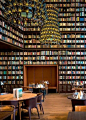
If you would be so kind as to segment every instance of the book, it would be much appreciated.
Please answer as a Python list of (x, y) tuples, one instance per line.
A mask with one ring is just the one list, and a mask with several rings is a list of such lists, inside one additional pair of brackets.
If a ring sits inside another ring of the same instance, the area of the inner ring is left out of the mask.
[(22, 88), (16, 88), (14, 89), (13, 90), (13, 96), (14, 98), (18, 98), (22, 97)]

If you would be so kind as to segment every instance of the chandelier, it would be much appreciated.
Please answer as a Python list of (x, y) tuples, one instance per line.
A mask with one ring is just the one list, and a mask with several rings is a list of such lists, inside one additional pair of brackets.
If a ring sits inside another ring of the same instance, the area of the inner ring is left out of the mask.
[(45, 9), (44, 0), (5, 0), (4, 5), (4, 9), (3, 11), (4, 17), (8, 19), (9, 21), (10, 22), (19, 26), (19, 25), (24, 26), (28, 24), (26, 23), (30, 20), (35, 20), (36, 22), (36, 20), (41, 23), (42, 23), (45, 18), (45, 14), (44, 16), (45, 12), (44, 9)]
[(50, 45), (51, 44), (55, 44), (60, 45), (61, 41), (61, 36), (59, 31), (58, 22), (58, 9), (56, 4), (47, 4), (46, 6), (47, 14), (46, 21), (45, 19), (44, 24), (41, 30), (40, 36), (40, 40), (41, 44), (45, 44), (48, 45), (46, 44)]

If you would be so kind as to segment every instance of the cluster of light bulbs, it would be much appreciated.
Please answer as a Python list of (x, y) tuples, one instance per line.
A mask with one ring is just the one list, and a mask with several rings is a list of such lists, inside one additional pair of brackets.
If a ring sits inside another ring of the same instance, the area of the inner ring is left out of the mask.
[(51, 4), (47, 4), (49, 5), (46, 5), (47, 11), (47, 16), (48, 18), (45, 22), (44, 20), (44, 24), (41, 30), (40, 37), (40, 42), (43, 44), (60, 44), (61, 40), (61, 36), (59, 31), (58, 22), (58, 8), (55, 6)]
[(4, 7), (4, 17), (6, 18), (12, 23), (19, 25), (27, 25), (28, 20), (36, 20), (34, 21), (38, 20), (42, 22), (45, 18), (44, 3), (43, 5), (44, 0), (5, 0)]

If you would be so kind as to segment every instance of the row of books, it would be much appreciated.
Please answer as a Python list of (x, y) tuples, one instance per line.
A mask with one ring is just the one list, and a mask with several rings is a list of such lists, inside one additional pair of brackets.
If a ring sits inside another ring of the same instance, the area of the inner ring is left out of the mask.
[(23, 74), (23, 71), (19, 71), (21, 70), (17, 71), (8, 71), (8, 74), (12, 75), (10, 74), (17, 74), (15, 75), (19, 74)]
[(5, 83), (10, 84), (23, 84), (23, 81), (15, 80), (17, 81), (13, 80), (15, 81), (11, 80), (13, 81), (7, 80), (9, 81), (5, 81)]
[[(38, 52), (39, 51), (35, 52), (24, 52), (24, 55), (54, 55), (58, 55), (58, 51), (42, 51)], [(29, 57), (30, 56), (28, 56), (28, 57)]]
[(13, 39), (17, 39), (16, 40), (23, 43), (23, 39), (18, 37), (19, 36), (14, 35), (10, 32), (0, 27), (0, 32), (9, 37)]
[[(67, 22), (71, 21), (75, 22), (75, 17), (69, 17), (65, 18), (61, 18), (57, 19), (60, 21), (58, 22), (69, 21)], [(85, 19), (85, 18), (84, 17), (84, 19)]]
[[(75, 51), (59, 51), (59, 55), (72, 55), (70, 56), (74, 55), (86, 55), (86, 52), (84, 51), (82, 51), (78, 50), (80, 51), (77, 50)], [(79, 56), (75, 56), (77, 57)], [(81, 56), (81, 57), (82, 57), (83, 56)]]
[(75, 80), (80, 79), (78, 80), (82, 79), (80, 80), (85, 79), (86, 79), (86, 76), (59, 76), (59, 79), (73, 79)]
[(0, 57), (0, 60), (7, 60), (7, 57)]
[[(84, 3), (85, 4), (81, 3), (77, 2), (79, 3), (76, 2), (76, 4), (74, 0), (74, 2), (68, 3), (65, 4), (65, 3), (59, 5), (59, 7), (86, 7), (86, 4)], [(81, 8), (81, 12), (83, 9), (84, 8)], [(81, 1), (80, 0), (80, 2), (81, 2)]]
[[(75, 2), (75, 0), (45, 0), (45, 2)], [(83, 0), (81, 0), (76, 0), (76, 2), (79, 2)]]
[[(70, 23), (68, 22), (67, 24), (65, 21), (64, 23), (59, 23), (60, 26), (60, 28), (61, 26), (70, 26), (73, 27), (74, 26), (75, 27), (75, 23)], [(85, 23), (83, 23), (84, 25), (82, 25), (82, 23), (81, 23), (82, 26), (86, 25)], [(77, 23), (76, 23), (77, 24)], [(80, 24), (80, 23), (79, 24)], [(80, 26), (80, 25), (79, 26)]]
[[(64, 80), (66, 81), (59, 81), (59, 84), (74, 84), (75, 81), (70, 80), (72, 81), (67, 80), (69, 81)], [(80, 80), (81, 83), (86, 84), (86, 81), (84, 81)]]
[(37, 29), (36, 27), (28, 28), (27, 27), (22, 30), (27, 31), (40, 31), (40, 27), (38, 25)]
[[(21, 70), (19, 71), (20, 73), (22, 68), (23, 70), (23, 66), (7, 66), (9, 67), (5, 66), (0, 66), (0, 70), (8, 70), (6, 69), (11, 70)], [(4, 72), (2, 71), (0, 71), (0, 72)]]
[(77, 39), (82, 38), (86, 38), (86, 35), (82, 34), (75, 34), (77, 35), (73, 34), (65, 34), (67, 35), (62, 35), (62, 38), (77, 38), (75, 39), (79, 38)]
[[(66, 71), (67, 76), (69, 74), (86, 74), (86, 71)], [(66, 73), (62, 73), (60, 74), (64, 74)]]
[(86, 45), (65, 45), (67, 46), (63, 45), (65, 49), (66, 48), (86, 48)]
[(66, 75), (71, 74), (86, 74), (86, 71), (70, 71), (66, 70), (68, 71), (59, 71), (59, 74), (68, 74)]
[(7, 61), (0, 61), (0, 65), (7, 65)]
[(55, 64), (55, 65), (59, 63), (56, 61), (35, 61), (37, 62), (29, 61), (24, 61), (24, 65), (32, 64), (31, 65), (33, 64), (34, 65), (38, 64), (36, 65), (40, 65), (47, 64), (45, 65), (50, 64)]
[[(0, 20), (0, 25), (2, 29), (3, 29), (4, 31), (4, 27), (6, 31), (10, 31), (10, 35), (11, 33), (12, 35), (18, 37), (16, 36), (23, 38), (23, 34), (21, 33), (17, 30), (16, 30), (12, 27), (7, 24), (3, 21)], [(3, 28), (2, 28), (2, 27), (3, 27)]]
[(13, 74), (11, 75), (15, 74), (17, 75), (18, 74), (23, 74), (23, 71), (19, 71), (21, 70), (17, 71), (7, 71), (9, 72), (5, 71), (0, 71), (0, 75), (4, 74), (8, 74), (10, 75)]
[[(8, 66), (8, 69), (15, 70), (19, 70), (23, 69), (23, 66), (21, 65), (22, 66), (18, 65), (20, 66), (16, 65), (18, 66), (14, 65), (16, 66), (11, 65), (13, 66)], [(1, 67), (2, 67), (2, 66), (1, 65)]]
[[(79, 70), (86, 69), (86, 66), (77, 65), (73, 66), (73, 65), (68, 66), (70, 65), (66, 66), (59, 66), (59, 70), (65, 71), (62, 69), (66, 68), (66, 70), (70, 69), (77, 70), (78, 69)], [(61, 65), (62, 65), (62, 64), (61, 63)]]
[[(23, 57), (8, 57), (8, 61), (9, 60), (23, 60)], [(3, 60), (6, 60), (4, 58), (3, 56)], [(7, 57), (5, 57), (6, 58), (7, 60)], [(2, 58), (1, 56), (0, 58)]]
[(33, 60), (37, 61), (38, 60), (46, 60), (44, 61), (49, 60), (58, 60), (58, 56), (54, 57), (41, 56), (36, 56), (38, 57), (24, 57), (24, 61), (27, 60)]
[(74, 13), (59, 13), (58, 16), (65, 16), (65, 17), (70, 16), (73, 17), (71, 16), (76, 16), (76, 14)]
[(23, 43), (20, 43), (13, 39), (14, 38), (10, 38), (7, 36), (6, 38), (4, 35), (0, 34), (0, 38), (1, 40), (5, 40), (5, 41), (13, 44), (23, 48)]
[(17, 65), (22, 64), (23, 66), (23, 61), (8, 61), (8, 65)]
[(24, 40), (24, 43), (28, 44), (29, 43), (40, 43), (40, 41), (36, 39), (33, 39), (29, 40)]
[(77, 43), (75, 44), (80, 43), (84, 43), (85, 45), (86, 41), (86, 40), (73, 40), (69, 39), (71, 40), (66, 39), (68, 40), (63, 40), (62, 43)]
[[(7, 52), (7, 55), (11, 55), (12, 56), (12, 55), (19, 56), (20, 55), (21, 56), (22, 55), (23, 56), (23, 52), (15, 52), (15, 51)], [(3, 53), (3, 52), (1, 52), (1, 55), (5, 55), (6, 54), (6, 52)], [(5, 53), (5, 54), (4, 54)]]
[(11, 75), (13, 76), (7, 76), (7, 79), (23, 79), (23, 76), (19, 75), (20, 76), (15, 76)]
[[(75, 60), (73, 61), (78, 60), (80, 61), (81, 60), (86, 60), (86, 56), (84, 57), (70, 56), (72, 57), (64, 56), (66, 57), (61, 57), (58, 59), (63, 60)], [(64, 64), (64, 61), (60, 61), (61, 64), (63, 62)]]
[(27, 45), (23, 46), (27, 49), (28, 48), (58, 48), (58, 45), (54, 44), (52, 45)]
[(33, 38), (31, 39), (36, 38), (40, 38), (40, 35), (36, 35), (38, 34), (34, 35), (33, 34), (31, 35), (24, 35), (24, 38)]
[[(67, 16), (65, 17), (70, 16), (85, 16), (85, 15), (84, 11), (85, 13), (86, 9), (85, 7), (84, 9), (84, 5), (86, 8), (86, 4), (79, 4), (80, 3), (76, 4), (78, 3), (74, 4), (76, 5), (76, 8), (73, 8), (73, 12), (75, 10), (76, 13), (67, 13), (72, 11), (71, 10), (70, 8), (67, 8), (67, 11), (63, 11), (63, 13), (61, 13), (62, 11), (62, 9), (59, 9), (59, 14), (57, 15), (62, 16)], [(65, 4), (63, 4), (63, 7), (67, 5)], [(77, 6), (80, 6), (81, 5), (81, 7), (77, 8)], [(80, 13), (81, 14), (78, 13), (79, 11)]]
[(19, 65), (19, 64), (23, 65), (23, 61), (7, 61), (9, 62), (5, 61), (0, 61), (0, 65), (8, 65), (6, 64), (11, 65)]
[[(86, 55), (86, 53), (85, 50), (81, 51), (80, 50), (72, 51), (71, 50), (70, 51), (67, 51), (67, 50), (66, 51), (55, 51), (55, 50), (52, 50), (52, 51), (50, 50), (50, 51), (36, 51), (36, 52), (32, 51), (31, 52), (24, 52), (24, 54), (25, 56), (28, 56), (28, 55), (71, 55), (71, 59), (73, 57), (76, 55), (76, 58), (78, 58), (78, 57), (82, 57), (82, 55)], [(19, 52), (0, 52), (0, 54), (1, 56), (0, 56), (0, 60), (7, 60), (8, 59), (8, 60), (23, 60), (23, 52), (21, 52), (21, 54)], [(66, 56), (69, 59), (68, 57), (70, 57), (70, 56)], [(77, 55), (81, 55), (81, 56), (77, 56)], [(84, 59), (85, 59), (85, 56), (84, 56)], [(18, 55), (17, 57), (16, 55)], [(73, 54), (74, 56), (72, 56)], [(83, 58), (81, 58), (82, 60)], [(8, 58), (7, 55), (8, 55)], [(22, 56), (19, 56), (22, 55)], [(61, 56), (60, 56), (62, 58)], [(65, 58), (63, 57), (63, 58)], [(19, 54), (20, 54), (20, 55)], [(3, 56), (2, 56), (3, 55)], [(15, 55), (15, 56), (14, 55)], [(4, 62), (4, 61), (3, 62)]]
[(60, 31), (86, 31), (86, 28), (85, 27), (81, 28), (82, 27), (76, 28), (71, 28), (73, 27), (69, 28), (60, 28)]
[(0, 66), (0, 70), (7, 69), (7, 66)]
[(30, 23), (27, 23), (27, 27), (32, 26), (37, 26), (35, 27), (39, 26), (39, 24), (36, 20), (36, 22), (30, 21)]

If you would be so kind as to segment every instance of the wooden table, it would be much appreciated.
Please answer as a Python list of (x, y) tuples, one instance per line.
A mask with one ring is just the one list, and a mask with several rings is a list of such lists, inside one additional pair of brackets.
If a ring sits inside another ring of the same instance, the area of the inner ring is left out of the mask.
[(37, 94), (31, 93), (24, 93), (23, 92), (22, 97), (18, 98), (14, 98), (13, 95), (14, 94), (10, 94), (0, 95), (0, 101), (21, 101), (29, 99), (37, 96)]
[(66, 98), (71, 99), (72, 107), (72, 111), (75, 111), (75, 106), (80, 105), (86, 105), (86, 95), (81, 99), (75, 99), (73, 96), (74, 95), (69, 96)]
[(69, 111), (67, 120), (86, 120), (86, 112), (70, 112)]
[(0, 120), (2, 120), (8, 118), (10, 120), (11, 120), (11, 114), (13, 114), (14, 108), (15, 107), (10, 105), (8, 106), (4, 105), (6, 106), (2, 105), (0, 105)]
[(72, 88), (72, 91), (76, 91), (74, 90), (80, 91), (81, 90), (86, 91), (86, 88)]
[[(0, 100), (1, 102), (6, 101), (12, 101), (20, 103), (18, 102), (22, 101), (27, 100), (31, 98), (33, 98), (37, 96), (37, 94), (29, 93), (24, 93), (23, 92), (22, 97), (18, 98), (14, 98), (13, 95), (14, 94), (10, 94), (0, 95)], [(20, 107), (18, 103), (19, 114), (20, 113), (21, 113)], [(21, 120), (21, 115), (19, 115), (20, 120)]]

